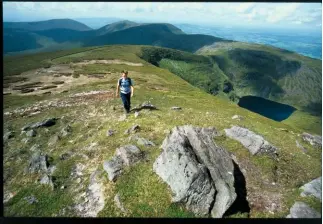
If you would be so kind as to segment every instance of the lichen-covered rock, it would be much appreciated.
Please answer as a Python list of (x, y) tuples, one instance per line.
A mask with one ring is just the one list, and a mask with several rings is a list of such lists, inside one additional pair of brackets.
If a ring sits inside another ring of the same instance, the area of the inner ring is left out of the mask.
[(308, 183), (302, 186), (300, 189), (303, 190), (301, 194), (302, 197), (309, 196), (311, 196), (310, 195), (315, 197), (321, 201), (322, 201), (322, 177), (318, 177), (320, 178), (315, 179)]
[(225, 132), (227, 136), (240, 142), (243, 146), (247, 148), (252, 155), (263, 154), (268, 154), (274, 156), (278, 155), (277, 154), (277, 148), (268, 142), (261, 136), (256, 134), (248, 129), (236, 126), (234, 126), (229, 129), (225, 129)]
[(103, 165), (104, 170), (106, 171), (108, 175), (108, 179), (111, 181), (116, 181), (117, 177), (121, 175), (123, 170), (123, 161), (120, 156), (114, 156), (111, 160), (105, 161)]
[(312, 208), (310, 207), (306, 204), (302, 202), (295, 202), (295, 204), (291, 207), (290, 212), (290, 214), (286, 217), (289, 218), (321, 218), (321, 214), (316, 211)]
[(303, 133), (302, 136), (303, 140), (308, 142), (312, 145), (318, 147), (322, 147), (322, 140), (321, 136), (316, 135), (312, 135), (308, 133)]
[[(175, 202), (185, 202), (187, 208), (197, 214), (206, 215), (211, 211), (211, 217), (222, 217), (226, 210), (232, 205), (236, 198), (233, 173), (234, 167), (232, 160), (228, 152), (224, 149), (216, 145), (212, 138), (219, 134), (214, 128), (198, 128), (190, 126), (181, 126), (173, 129), (171, 134), (166, 137), (161, 147), (163, 150), (162, 154), (157, 158), (153, 166), (154, 171), (169, 185), (174, 195), (172, 200)], [(214, 202), (215, 191), (217, 191), (216, 197)]]

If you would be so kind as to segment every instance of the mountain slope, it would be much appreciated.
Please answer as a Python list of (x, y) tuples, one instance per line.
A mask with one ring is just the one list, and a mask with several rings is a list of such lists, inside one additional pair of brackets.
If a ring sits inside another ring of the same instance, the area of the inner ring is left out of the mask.
[[(227, 217), (272, 218), (285, 218), (295, 201), (304, 201), (317, 211), (321, 211), (321, 202), (313, 197), (300, 197), (299, 187), (304, 184), (321, 175), (321, 150), (303, 141), (300, 135), (304, 129), (271, 120), (239, 107), (234, 103), (206, 93), (165, 69), (157, 67), (143, 60), (144, 54), (142, 46), (119, 46), (91, 48), (15, 57), (4, 57), (4, 68), (7, 68), (6, 80), (10, 79), (10, 86), (3, 89), (12, 95), (4, 95), (4, 132), (13, 131), (13, 135), (5, 141), (3, 148), (3, 166), (4, 216), (48, 216), (69, 217), (82, 216), (90, 207), (97, 217), (195, 217), (180, 203), (172, 203), (172, 190), (153, 170), (153, 163), (161, 153), (160, 147), (170, 130), (176, 126), (189, 125), (201, 127), (215, 127), (221, 135), (213, 138), (216, 144), (231, 153), (235, 163), (235, 171), (241, 171), (238, 190), (244, 191), (250, 210), (240, 213), (243, 208), (239, 207)], [(229, 128), (233, 125), (242, 126), (259, 134), (279, 149), (279, 159), (275, 160), (265, 155), (251, 155), (242, 144), (225, 136), (223, 129)], [(128, 69), (130, 77), (134, 80), (136, 90), (131, 102), (134, 106), (150, 100), (159, 110), (141, 110), (136, 118), (133, 113), (123, 120), (119, 118), (123, 115), (121, 99), (112, 97), (122, 69)], [(135, 145), (143, 151), (145, 156), (143, 160), (124, 170), (115, 183), (111, 182), (103, 168), (104, 161), (111, 159), (117, 148), (127, 144)], [(53, 188), (45, 182), (42, 174), (26, 172), (30, 166), (29, 162), (38, 150), (46, 156), (49, 176), (53, 184)], [(210, 60), (205, 56), (190, 54), (166, 49), (170, 59), (182, 60), (205, 64)], [(35, 129), (36, 136), (30, 137), (20, 129), (26, 125), (53, 117), (59, 118), (54, 125)], [(136, 135), (154, 142), (155, 146), (142, 146), (134, 139)], [(22, 85), (35, 88), (34, 92), (22, 93), (14, 89)], [(136, 134), (125, 135), (125, 131), (136, 124), (141, 127)], [(115, 202), (116, 197), (128, 212), (124, 214)], [(42, 90), (41, 87), (52, 85), (53, 82), (59, 82), (55, 88)], [(306, 148), (306, 153), (296, 146), (296, 140)], [(89, 205), (80, 215), (75, 208), (84, 208), (84, 204)], [(245, 118), (239, 121), (231, 118), (237, 114)], [(94, 178), (97, 172), (100, 180), (97, 185)], [(21, 69), (14, 75), (7, 70)], [(174, 106), (180, 106), (182, 110), (170, 110)], [(114, 130), (114, 135), (107, 136), (108, 130)], [(153, 50), (162, 48), (144, 46)], [(104, 76), (95, 78), (95, 74)], [(94, 64), (88, 60), (96, 60)]]
[(34, 31), (46, 30), (55, 29), (68, 29), (82, 31), (92, 30), (89, 27), (81, 23), (71, 19), (55, 19), (51, 20), (35, 22), (4, 22), (3, 24), (3, 28), (21, 29), (25, 30)]
[(102, 27), (97, 30), (96, 31), (96, 35), (100, 36), (105, 34), (114, 32), (126, 29), (132, 27), (141, 25), (139, 24), (131, 21), (125, 20), (121, 21), (120, 21), (112, 23)]

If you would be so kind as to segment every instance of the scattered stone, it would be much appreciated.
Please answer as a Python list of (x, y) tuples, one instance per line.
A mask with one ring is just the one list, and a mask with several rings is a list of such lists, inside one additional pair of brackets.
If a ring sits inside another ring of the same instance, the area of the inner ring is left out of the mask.
[(12, 197), (13, 199), (14, 194), (10, 192), (6, 192), (3, 196), (3, 203), (5, 203), (9, 202)]
[(127, 211), (124, 207), (120, 199), (120, 197), (119, 193), (117, 193), (114, 198), (115, 203), (118, 208), (124, 213), (127, 213)]
[(318, 177), (320, 178), (315, 179), (308, 183), (302, 186), (300, 189), (304, 191), (301, 194), (302, 197), (309, 196), (313, 196), (322, 201), (322, 177)]
[(120, 116), (118, 120), (119, 121), (125, 121), (127, 117), (127, 116), (128, 115), (124, 114)]
[(144, 138), (139, 137), (138, 139), (137, 137), (137, 144), (140, 145), (147, 146), (145, 147), (155, 146), (155, 144), (151, 141), (148, 140)]
[(152, 105), (150, 101), (146, 102), (145, 102), (138, 106), (133, 108), (133, 109), (130, 110), (132, 111), (139, 111), (145, 109), (153, 110), (157, 110), (156, 106)]
[(79, 163), (75, 165), (72, 170), (71, 175), (73, 177), (78, 177), (83, 176), (82, 170), (83, 171), (85, 167), (83, 164)]
[(98, 176), (99, 178), (100, 172), (96, 171), (90, 175), (90, 183), (88, 187), (87, 188), (85, 197), (81, 203), (74, 206), (74, 208), (77, 214), (82, 217), (96, 217), (97, 215), (104, 207), (105, 200), (104, 195), (104, 185), (100, 182)]
[(321, 218), (321, 214), (316, 211), (310, 207), (306, 204), (302, 202), (295, 202), (295, 204), (291, 207), (290, 212), (290, 214), (286, 217), (289, 218)]
[(322, 140), (321, 136), (316, 135), (312, 135), (308, 133), (303, 133), (302, 136), (303, 140), (309, 142), (311, 145), (319, 147), (322, 147)]
[(106, 136), (110, 137), (110, 136), (114, 135), (115, 131), (116, 130), (111, 130), (111, 129), (107, 131)]
[(105, 161), (103, 165), (104, 170), (108, 173), (108, 179), (111, 181), (116, 181), (117, 178), (122, 174), (123, 168), (123, 162), (120, 156), (113, 156), (111, 160)]
[(72, 156), (72, 152), (66, 152), (68, 153), (64, 153), (60, 155), (60, 160), (65, 160), (71, 157)]
[(171, 107), (171, 110), (182, 110), (182, 108), (181, 107), (173, 106), (175, 107)]
[(37, 133), (36, 131), (32, 129), (32, 130), (27, 131), (26, 134), (28, 137), (34, 137), (38, 134)]
[(57, 142), (62, 138), (58, 135), (55, 135), (53, 136), (49, 139), (48, 146), (52, 146), (56, 144), (57, 144)]
[(134, 124), (134, 126), (130, 128), (125, 131), (125, 134), (135, 133), (139, 131), (140, 130), (140, 126), (136, 124), (135, 126)]
[(25, 144), (29, 143), (31, 141), (30, 138), (23, 138), (21, 141)]
[(40, 183), (41, 184), (49, 185), (53, 190), (54, 186), (52, 180), (52, 178), (46, 174), (41, 178)]
[(245, 119), (241, 116), (239, 115), (234, 115), (232, 118), (232, 119), (241, 121), (241, 120)]
[(261, 136), (256, 134), (248, 129), (236, 126), (234, 126), (230, 128), (232, 129), (224, 129), (227, 136), (240, 142), (243, 146), (247, 148), (252, 155), (261, 154), (265, 153), (273, 156), (277, 156), (277, 148), (269, 143)]
[(72, 127), (69, 125), (68, 125), (62, 129), (61, 132), (61, 136), (64, 137), (65, 137), (71, 134), (72, 131)]
[(38, 200), (32, 195), (33, 196), (28, 196), (24, 198), (29, 204), (33, 204), (38, 202)]
[(139, 115), (139, 111), (135, 111), (135, 114), (134, 115), (136, 119)]
[(109, 180), (112, 181), (116, 181), (117, 178), (122, 174), (124, 166), (130, 166), (140, 161), (143, 157), (143, 155), (139, 148), (133, 145), (127, 145), (117, 149), (114, 156), (109, 160), (105, 161), (103, 165), (104, 170), (107, 172)]
[(47, 155), (42, 155), (39, 151), (35, 151), (37, 152), (34, 152), (31, 158), (26, 171), (30, 173), (46, 173), (48, 168), (47, 163), (48, 165), (47, 158), (48, 158)]
[(41, 127), (49, 127), (55, 125), (57, 120), (59, 119), (57, 118), (50, 118), (48, 119), (47, 119), (43, 121), (31, 124), (29, 124), (23, 127), (22, 130), (22, 131), (26, 131), (30, 129), (33, 129)]
[(13, 138), (14, 136), (14, 132), (13, 131), (10, 131), (6, 132), (3, 136), (3, 141), (5, 142), (9, 139)]
[(213, 128), (200, 128), (189, 126), (174, 127), (171, 134), (166, 137), (161, 147), (163, 150), (162, 154), (154, 161), (153, 169), (170, 187), (173, 193), (172, 202), (185, 202), (186, 208), (192, 211), (196, 214), (203, 215), (208, 215), (210, 211), (212, 217), (217, 218), (222, 217), (225, 212), (233, 203), (237, 197), (234, 186), (234, 165), (228, 152), (224, 149), (216, 145), (212, 138), (220, 134)]
[(296, 140), (296, 146), (299, 148), (305, 153), (307, 152), (306, 148), (304, 147)]

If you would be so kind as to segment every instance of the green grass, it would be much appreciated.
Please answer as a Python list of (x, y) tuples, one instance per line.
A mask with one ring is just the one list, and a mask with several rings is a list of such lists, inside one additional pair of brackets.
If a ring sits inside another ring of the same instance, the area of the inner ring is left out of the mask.
[[(303, 142), (298, 135), (305, 131), (316, 133), (319, 127), (313, 125), (317, 118), (302, 114), (283, 122), (276, 122), (244, 109), (225, 99), (208, 94), (165, 69), (146, 64), (142, 67), (119, 65), (87, 65), (82, 68), (82, 74), (102, 71), (128, 69), (130, 76), (135, 81), (135, 94), (131, 101), (133, 106), (149, 100), (160, 109), (155, 111), (142, 111), (139, 117), (135, 119), (132, 113), (124, 122), (117, 122), (118, 118), (123, 112), (121, 107), (111, 111), (111, 106), (121, 106), (120, 98), (100, 101), (89, 101), (89, 105), (52, 109), (30, 117), (4, 118), (4, 128), (9, 127), (17, 133), (15, 138), (9, 140), (8, 145), (4, 146), (4, 171), (12, 176), (4, 183), (4, 188), (18, 193), (5, 207), (5, 216), (51, 216), (70, 203), (76, 195), (67, 190), (61, 191), (57, 189), (53, 191), (33, 183), (36, 177), (32, 175), (22, 175), (22, 171), (31, 156), (30, 147), (37, 142), (52, 158), (52, 163), (58, 167), (54, 174), (58, 185), (67, 185), (70, 189), (74, 186), (69, 177), (72, 166), (79, 162), (87, 166), (85, 178), (87, 182), (92, 169), (103, 170), (103, 162), (112, 157), (118, 147), (127, 144), (137, 144), (133, 142), (128, 142), (128, 136), (124, 135), (125, 130), (138, 123), (141, 128), (139, 135), (154, 142), (157, 147), (147, 148), (139, 146), (145, 153), (147, 159), (126, 170), (116, 183), (109, 183), (106, 172), (102, 174), (102, 181), (105, 187), (105, 208), (99, 213), (99, 217), (194, 217), (183, 205), (171, 203), (171, 190), (152, 170), (152, 165), (161, 151), (160, 146), (168, 131), (175, 126), (189, 124), (202, 127), (214, 126), (223, 133), (223, 129), (235, 125), (245, 127), (261, 135), (279, 149), (279, 162), (265, 156), (253, 156), (238, 142), (224, 136), (214, 139), (218, 144), (223, 146), (237, 157), (238, 161), (248, 164), (247, 171), (248, 190), (258, 189), (258, 193), (265, 194), (274, 190), (263, 183), (267, 178), (270, 183), (276, 180), (280, 187), (277, 193), (282, 193), (284, 209), (279, 213), (272, 215), (252, 210), (252, 217), (284, 217), (296, 197), (295, 189), (307, 182), (321, 175), (321, 151)], [(119, 76), (116, 72), (106, 78), (83, 86), (72, 87), (68, 94), (60, 94), (49, 96), (22, 96), (10, 95), (4, 96), (4, 110), (9, 111), (15, 108), (32, 104), (40, 100), (55, 98), (65, 99), (67, 95), (79, 92), (95, 90), (115, 90), (116, 81)], [(25, 145), (20, 141), (26, 136), (20, 135), (20, 128), (28, 123), (40, 121), (49, 117), (63, 117), (46, 133), (41, 129), (37, 130), (39, 134)], [(127, 47), (128, 51), (123, 57), (120, 46), (100, 48), (102, 56), (106, 51), (106, 58), (142, 63), (142, 59), (138, 57), (138, 47)], [(70, 136), (64, 138), (51, 148), (47, 146), (49, 138), (60, 131), (70, 121), (73, 130)], [(120, 198), (130, 213), (123, 215), (115, 205), (113, 199), (118, 191)], [(59, 160), (59, 156), (68, 151), (85, 154), (89, 159), (80, 156), (64, 161)], [(40, 202), (34, 205), (27, 205), (22, 198), (33, 193)], [(78, 59), (73, 53), (62, 58), (58, 57), (54, 63), (67, 63)], [(95, 54), (91, 50), (78, 54), (84, 59), (93, 59)], [(308, 149), (307, 155), (296, 147), (295, 139)], [(190, 71), (191, 65), (176, 61), (176, 66)], [(112, 128), (118, 133), (108, 138), (105, 132)], [(246, 118), (240, 121), (230, 119), (236, 113)], [(85, 150), (94, 142), (98, 143), (97, 149)], [(173, 106), (179, 106), (184, 109), (180, 111), (169, 110)], [(310, 205), (319, 208), (317, 202), (309, 200)], [(231, 217), (243, 217), (247, 214), (235, 214)], [(150, 89), (157, 84), (162, 90)], [(278, 130), (282, 128), (289, 132)], [(10, 162), (9, 157), (15, 158)]]

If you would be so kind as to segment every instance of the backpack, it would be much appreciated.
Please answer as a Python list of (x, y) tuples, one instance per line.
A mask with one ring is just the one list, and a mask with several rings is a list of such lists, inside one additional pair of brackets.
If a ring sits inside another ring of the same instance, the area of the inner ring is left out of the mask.
[[(120, 78), (119, 81), (119, 86), (121, 86), (121, 82), (122, 78)], [(127, 77), (127, 80), (128, 78), (131, 85), (132, 80), (131, 82), (131, 78)]]

